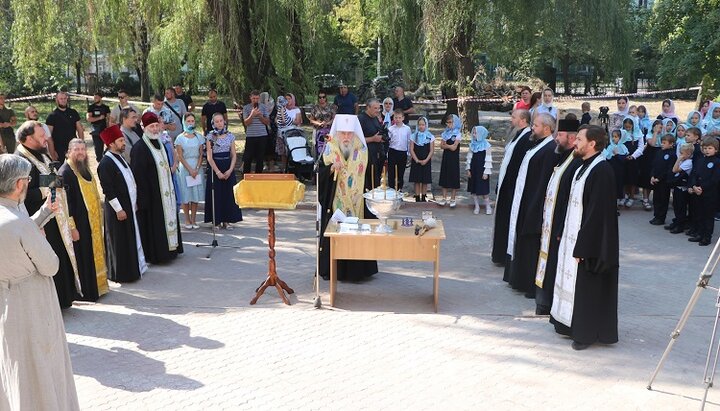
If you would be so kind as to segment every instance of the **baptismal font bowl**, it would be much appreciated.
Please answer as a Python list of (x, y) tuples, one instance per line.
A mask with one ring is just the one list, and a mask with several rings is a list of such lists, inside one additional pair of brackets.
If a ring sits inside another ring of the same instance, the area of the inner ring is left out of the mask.
[(375, 230), (376, 233), (393, 233), (392, 229), (387, 223), (388, 218), (402, 206), (404, 193), (391, 188), (378, 187), (363, 194), (367, 206), (370, 212), (371, 212), (382, 221)]

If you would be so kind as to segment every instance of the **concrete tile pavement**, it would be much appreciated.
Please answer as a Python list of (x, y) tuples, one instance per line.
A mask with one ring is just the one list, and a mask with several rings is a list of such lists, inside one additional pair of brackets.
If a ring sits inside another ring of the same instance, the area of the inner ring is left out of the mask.
[[(702, 372), (714, 314), (713, 291), (705, 291), (691, 319), (654, 385), (658, 391), (646, 391), (646, 383), (669, 339), (669, 335), (694, 288), (695, 281), (709, 251), (647, 224), (650, 214), (636, 209), (621, 215), (620, 344), (574, 352), (568, 340), (555, 334), (546, 317), (534, 317), (534, 304), (502, 283), (502, 271), (488, 260), (493, 219), (461, 207), (434, 211), (445, 223), (450, 238), (442, 244), (440, 313), (432, 314), (431, 264), (380, 262), (381, 272), (365, 284), (339, 284), (336, 310), (329, 307), (328, 282), (321, 282), (324, 309), (313, 310), (314, 212), (305, 210), (278, 212), (277, 253), (279, 275), (296, 291), (291, 308), (283, 305), (270, 289), (255, 306), (247, 305), (264, 276), (267, 261), (265, 212), (245, 210), (245, 219), (232, 234), (223, 231), (218, 242), (242, 247), (236, 250), (216, 249), (210, 262), (204, 259), (207, 250), (186, 246), (186, 254), (170, 265), (154, 266), (138, 283), (117, 285), (97, 304), (79, 304), (63, 313), (82, 409), (135, 410), (354, 409), (696, 409), (702, 394)], [(209, 241), (208, 229), (184, 233), (185, 242)], [(720, 393), (711, 388), (709, 409), (720, 408)], [(419, 216), (421, 208), (410, 206), (400, 213)]]

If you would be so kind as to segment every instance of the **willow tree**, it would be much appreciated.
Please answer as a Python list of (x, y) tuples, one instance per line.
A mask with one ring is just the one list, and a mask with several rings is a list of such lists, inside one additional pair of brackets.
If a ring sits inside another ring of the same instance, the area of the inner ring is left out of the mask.
[(82, 73), (89, 63), (86, 52), (91, 40), (89, 31), (85, 24), (88, 15), (85, 3), (78, 0), (67, 0), (61, 3), (45, 0), (10, 0), (8, 12), (12, 12), (11, 40), (13, 47), (13, 62), (25, 84), (31, 88), (38, 82), (46, 82), (51, 72), (53, 76), (62, 77), (62, 71), (56, 72), (55, 68), (67, 69), (71, 65), (74, 69), (79, 90)]
[(220, 53), (222, 75), (233, 97), (239, 102), (242, 98), (243, 92), (252, 88), (266, 90), (275, 93), (279, 91), (292, 91), (301, 96), (305, 94), (309, 88), (304, 68), (307, 58), (303, 22), (307, 18), (304, 1), (276, 0), (207, 0), (208, 8), (219, 37), (221, 48)]

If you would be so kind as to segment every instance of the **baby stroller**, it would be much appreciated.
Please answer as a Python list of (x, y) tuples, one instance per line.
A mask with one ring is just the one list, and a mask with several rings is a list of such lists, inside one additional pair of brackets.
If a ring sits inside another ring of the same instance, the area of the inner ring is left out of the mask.
[(298, 127), (292, 126), (280, 129), (280, 136), (285, 147), (287, 155), (287, 161), (284, 172), (287, 173), (292, 173), (301, 181), (311, 181), (313, 178), (314, 159), (312, 155), (312, 149), (306, 138), (303, 130)]

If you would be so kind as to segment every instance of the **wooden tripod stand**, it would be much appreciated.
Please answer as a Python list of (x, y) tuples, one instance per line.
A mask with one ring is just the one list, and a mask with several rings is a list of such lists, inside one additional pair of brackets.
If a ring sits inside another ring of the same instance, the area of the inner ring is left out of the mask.
[(275, 257), (275, 212), (272, 208), (268, 210), (268, 244), (269, 250), (268, 254), (269, 258), (268, 276), (256, 291), (256, 296), (250, 301), (250, 305), (254, 305), (267, 288), (273, 286), (276, 288), (281, 298), (286, 305), (291, 305), (284, 291), (287, 291), (288, 294), (293, 294), (294, 290), (289, 287), (286, 283), (277, 276)]

